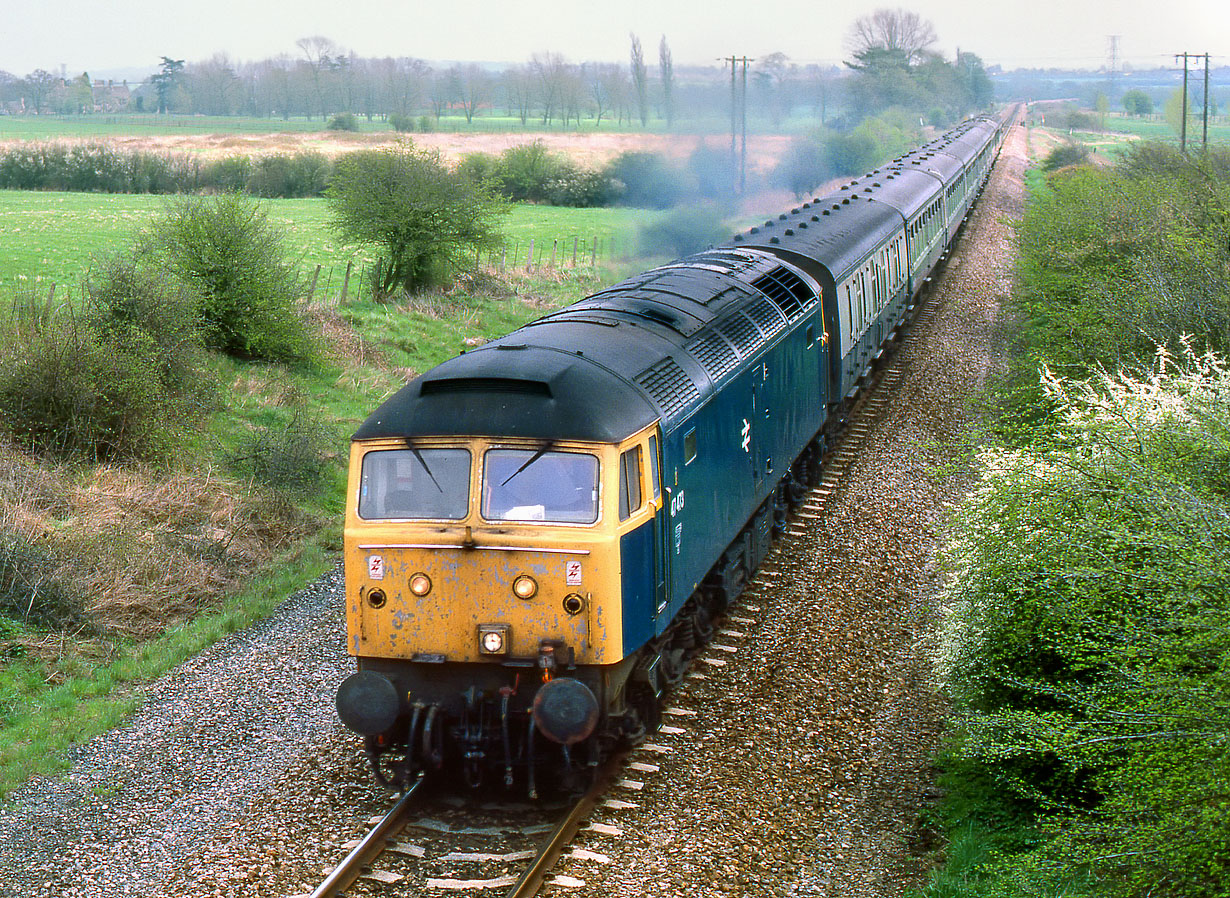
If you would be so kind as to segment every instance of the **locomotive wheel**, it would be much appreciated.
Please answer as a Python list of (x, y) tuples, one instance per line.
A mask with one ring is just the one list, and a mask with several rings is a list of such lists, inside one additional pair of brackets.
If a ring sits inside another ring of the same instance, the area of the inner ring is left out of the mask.
[(628, 696), (628, 716), (631, 720), (631, 727), (625, 729), (624, 738), (625, 745), (629, 748), (635, 747), (643, 743), (648, 733), (657, 730), (661, 720), (661, 709), (659, 701), (650, 688), (642, 684), (633, 686)]

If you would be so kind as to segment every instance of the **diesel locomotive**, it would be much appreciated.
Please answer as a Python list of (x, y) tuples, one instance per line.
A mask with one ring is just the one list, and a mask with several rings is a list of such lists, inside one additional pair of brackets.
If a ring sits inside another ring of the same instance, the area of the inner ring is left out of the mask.
[(352, 438), (345, 528), (346, 640), (358, 667), (340, 686), (336, 703), (343, 724), (362, 736), (377, 780), (398, 789), (420, 772), (455, 770), (472, 786), (493, 782), (535, 793), (544, 777), (575, 784), (616, 746), (635, 744), (659, 724), (660, 699), (711, 634), (715, 619), (739, 592), (819, 473), (827, 442), (905, 320), (922, 285), (950, 245), (990, 173), (1009, 119), (980, 116), (878, 169), (712, 249), (638, 275), (437, 366), (391, 396), (364, 421)]

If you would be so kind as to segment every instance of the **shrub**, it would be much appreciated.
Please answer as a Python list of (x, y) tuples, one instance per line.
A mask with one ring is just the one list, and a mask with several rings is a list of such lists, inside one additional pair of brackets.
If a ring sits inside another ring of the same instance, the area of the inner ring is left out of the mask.
[(535, 141), (506, 149), (499, 157), (495, 168), (494, 179), (500, 193), (510, 200), (542, 202), (548, 199), (548, 185), (552, 182), (572, 174), (575, 170), (569, 161), (562, 156), (549, 152), (541, 141)]
[(211, 198), (187, 197), (175, 201), (142, 237), (142, 251), (162, 264), (198, 295), (197, 312), (205, 345), (238, 358), (307, 363), (316, 357), (315, 342), (296, 302), (300, 292), (297, 271), (286, 258), (283, 233), (269, 221), (267, 213), (259, 203), (234, 193)]
[(1063, 422), (1055, 448), (1024, 453), (989, 452), (985, 481), (960, 519), (950, 553), (955, 576), (947, 594), (949, 619), (943, 663), (961, 723), (960, 756), (1008, 795), (1031, 806), (1043, 826), (1028, 854), (1002, 860), (997, 869), (1026, 894), (1047, 894), (1066, 877), (1084, 878), (1081, 894), (1146, 895), (1161, 885), (1168, 896), (1224, 895), (1230, 864), (1225, 834), (1230, 822), (1227, 680), (1230, 634), (1230, 421), (1225, 405), (1230, 376), (1220, 358), (1188, 352), (1176, 359), (1162, 351), (1153, 370), (1102, 377), (1093, 384), (1070, 384), (1048, 377), (1046, 386)]
[(488, 186), (498, 191), (500, 189), (499, 178), (500, 163), (498, 158), (492, 154), (480, 152), (464, 154), (456, 168), (457, 173), (478, 185)]
[(119, 343), (106, 340), (85, 322), (60, 314), (23, 335), (23, 346), (14, 346), (0, 357), (0, 418), (17, 443), (29, 449), (59, 456), (73, 456), (91, 460), (160, 456), (167, 446), (170, 414), (163, 389), (147, 370), (151, 341), (139, 337)]
[(1049, 153), (1042, 166), (1044, 170), (1051, 171), (1074, 165), (1081, 165), (1089, 163), (1090, 150), (1088, 146), (1074, 141), (1070, 141), (1057, 147)]
[(359, 128), (358, 118), (351, 112), (343, 112), (334, 115), (328, 120), (327, 129), (331, 131), (336, 131), (357, 132)]
[(397, 146), (348, 154), (339, 160), (327, 196), (334, 228), (348, 239), (382, 246), (389, 264), (377, 275), (378, 292), (386, 294), (397, 288), (415, 290), (437, 283), (474, 264), (476, 252), (496, 247), (501, 241), (495, 219), (505, 211), (505, 206), (482, 187), (447, 167), (437, 151), (420, 151), (407, 141)]
[(619, 188), (604, 172), (573, 170), (561, 174), (545, 184), (545, 198), (551, 205), (584, 208), (608, 206), (619, 197)]
[(322, 196), (327, 188), (332, 172), (332, 162), (322, 154), (311, 151), (302, 151), (292, 155), (284, 154), (274, 154), (258, 157), (247, 183), (247, 191), (254, 196), (268, 198), (301, 198)]
[(800, 199), (813, 193), (823, 183), (831, 177), (830, 171), (822, 144), (816, 139), (803, 137), (794, 139), (789, 150), (772, 172), (769, 180), (773, 185), (790, 190), (796, 198)]
[(297, 496), (308, 496), (318, 491), (329, 468), (329, 459), (333, 445), (333, 437), (321, 423), (310, 419), (302, 410), (297, 410), (291, 420), (282, 426), (262, 427), (251, 433), (240, 448), (232, 457), (232, 463), (255, 481), (282, 493)]
[(253, 162), (252, 157), (235, 155), (222, 158), (204, 165), (200, 178), (200, 186), (217, 192), (228, 193), (246, 190), (253, 171)]
[(52, 573), (54, 566), (48, 555), (39, 547), (20, 534), (0, 528), (0, 615), (33, 626), (51, 629), (67, 629), (82, 627), (88, 621), (80, 605)]
[(203, 374), (204, 365), (197, 308), (199, 299), (191, 289), (155, 268), (141, 265), (136, 258), (117, 256), (101, 263), (86, 280), (87, 296), (86, 319), (104, 343), (140, 351), (146, 355), (146, 370), (154, 373), (160, 386), (171, 396), (180, 397), (199, 406), (213, 390)]
[(388, 124), (396, 131), (402, 133), (414, 132), (415, 128), (415, 121), (413, 117), (408, 115), (397, 113), (393, 113), (388, 116)]
[(687, 167), (690, 177), (695, 181), (702, 196), (711, 199), (727, 199), (733, 196), (737, 175), (729, 149), (713, 147), (706, 143), (700, 143), (689, 157)]

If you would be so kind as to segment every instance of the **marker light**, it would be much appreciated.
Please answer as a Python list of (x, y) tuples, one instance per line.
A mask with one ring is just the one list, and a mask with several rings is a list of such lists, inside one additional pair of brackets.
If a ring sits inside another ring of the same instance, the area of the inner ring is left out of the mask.
[(426, 596), (431, 591), (432, 583), (429, 577), (424, 573), (419, 572), (411, 576), (409, 583), (410, 589), (413, 594), (420, 597)]
[(532, 599), (536, 594), (538, 589), (536, 581), (528, 575), (523, 574), (517, 577), (513, 584), (513, 591), (516, 596), (524, 600)]
[(507, 650), (509, 631), (508, 625), (480, 625), (478, 629), (479, 643), (481, 652), (485, 654), (504, 654)]

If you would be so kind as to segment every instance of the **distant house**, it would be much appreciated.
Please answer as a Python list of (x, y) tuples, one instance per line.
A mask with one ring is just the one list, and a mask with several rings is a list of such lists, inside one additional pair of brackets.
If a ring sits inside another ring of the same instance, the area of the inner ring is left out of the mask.
[(126, 80), (118, 84), (111, 80), (104, 81), (96, 78), (92, 86), (95, 113), (114, 113), (123, 111), (127, 109), (131, 99), (131, 93)]

